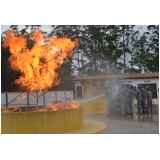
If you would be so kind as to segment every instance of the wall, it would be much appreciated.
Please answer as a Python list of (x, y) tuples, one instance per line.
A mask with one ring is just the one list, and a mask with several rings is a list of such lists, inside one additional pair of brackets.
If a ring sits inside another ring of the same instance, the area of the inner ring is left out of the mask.
[[(111, 80), (86, 80), (84, 81), (76, 81), (75, 83), (75, 87), (76, 89), (76, 86), (82, 86), (83, 90), (83, 98), (85, 98), (94, 97), (105, 93), (107, 88), (106, 87), (109, 81), (113, 81)], [(149, 84), (156, 83), (157, 85), (157, 96), (158, 98), (154, 98), (153, 101), (155, 104), (159, 104), (159, 82), (159, 78), (151, 78), (147, 79), (122, 79), (120, 80), (124, 83), (135, 85), (137, 86), (139, 84)], [(76, 93), (77, 93), (75, 89), (75, 98), (76, 97)]]
[(82, 86), (82, 97), (84, 97), (84, 91), (83, 93), (84, 89), (84, 88), (80, 81), (75, 81), (75, 97), (77, 100), (77, 86)]
[[(22, 106), (36, 105), (36, 93), (32, 93), (28, 94), (25, 92), (24, 93), (20, 92), (9, 92), (7, 93), (1, 93), (1, 108), (5, 108), (7, 106), (4, 106), (7, 102), (6, 102), (8, 98), (8, 102), (14, 101), (7, 107), (9, 108), (15, 106), (13, 105), (18, 105), (24, 107)], [(52, 103), (57, 101), (61, 101), (64, 102), (68, 99), (73, 99), (73, 91), (50, 91), (44, 94), (42, 93), (39, 94), (38, 105), (47, 105), (48, 103)], [(15, 101), (12, 100), (15, 99)], [(18, 97), (19, 95), (19, 99)], [(17, 100), (16, 98), (17, 96)]]
[(131, 85), (136, 85), (137, 86), (139, 84), (149, 84), (156, 83), (157, 85), (157, 98), (154, 98), (153, 101), (155, 104), (159, 104), (159, 78), (152, 78), (148, 79), (127, 79), (123, 80), (124, 83), (133, 84)]
[(98, 115), (96, 114), (106, 115), (104, 116), (108, 115), (108, 103), (107, 98), (97, 98), (99, 99), (95, 99), (91, 101), (83, 101), (79, 102), (81, 107), (83, 108), (83, 113), (86, 114), (94, 114)]
[(83, 125), (83, 111), (81, 106), (80, 108), (57, 111), (47, 112), (18, 112), (2, 113), (1, 116), (1, 133), (4, 134), (57, 134), (64, 133), (78, 129), (82, 127)]
[(83, 98), (89, 98), (98, 96), (104, 94), (106, 91), (106, 84), (105, 80), (87, 80), (85, 81), (81, 81), (83, 82), (76, 81), (75, 84), (75, 96), (77, 99), (77, 92), (76, 87), (78, 86), (82, 86), (82, 92)]

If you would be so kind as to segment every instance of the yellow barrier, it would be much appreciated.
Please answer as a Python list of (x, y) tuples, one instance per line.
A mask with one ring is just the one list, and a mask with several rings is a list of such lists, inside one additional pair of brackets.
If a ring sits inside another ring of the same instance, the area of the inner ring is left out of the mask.
[(63, 133), (75, 130), (81, 128), (83, 125), (83, 111), (81, 106), (80, 108), (67, 110), (62, 111), (42, 112), (15, 112), (1, 113), (1, 133), (4, 134), (48, 134), (59, 133)]
[(90, 114), (99, 113), (107, 115), (108, 113), (107, 107), (108, 103), (107, 99), (103, 98), (100, 98), (92, 101), (88, 101), (80, 102), (80, 106), (84, 107), (83, 108), (83, 113), (86, 114)]

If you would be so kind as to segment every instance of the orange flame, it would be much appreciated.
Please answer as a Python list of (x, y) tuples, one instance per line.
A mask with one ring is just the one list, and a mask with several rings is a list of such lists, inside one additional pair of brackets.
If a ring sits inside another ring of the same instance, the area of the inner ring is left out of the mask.
[(53, 84), (55, 86), (59, 84), (58, 78), (58, 74), (56, 73), (56, 69), (58, 69), (63, 63), (65, 59), (70, 57), (73, 55), (72, 52), (75, 46), (78, 42), (78, 40), (72, 41), (68, 38), (67, 37), (59, 38), (58, 38), (54, 36), (49, 39), (51, 40), (47, 40), (47, 37), (44, 36), (40, 30), (31, 32), (31, 34), (29, 34), (29, 38), (34, 40), (34, 44), (32, 48), (30, 49), (27, 48), (27, 43), (28, 39), (24, 36), (23, 35), (19, 36), (18, 31), (12, 30), (8, 30), (6, 33), (6, 39), (3, 44), (4, 49), (5, 48), (9, 47), (11, 54), (12, 55), (8, 58), (11, 64), (12, 69), (15, 70), (19, 71), (23, 74), (20, 78), (15, 81), (15, 83), (21, 86), (26, 89), (26, 90), (31, 92), (35, 91), (39, 91), (39, 92), (47, 90), (52, 87)]
[(26, 98), (26, 93), (23, 93), (23, 94), (16, 98), (16, 100), (24, 98)]
[(13, 106), (15, 107), (11, 110), (14, 112), (22, 112), (22, 109), (18, 106)]
[(12, 110), (10, 109), (3, 109), (2, 112), (12, 112)]
[[(44, 107), (37, 110), (41, 112), (52, 111), (66, 110), (69, 109), (75, 109), (80, 107), (80, 104), (77, 102), (73, 101), (69, 103), (64, 104), (66, 103), (64, 103), (48, 104), (49, 107)], [(25, 111), (23, 112), (29, 111), (29, 108), (22, 108), (24, 109), (20, 108), (17, 104), (15, 107), (14, 105), (14, 108), (3, 109), (2, 112), (21, 112)]]
[(22, 109), (17, 105), (12, 108), (4, 109), (3, 108), (2, 112), (22, 112)]
[(62, 104), (60, 103), (52, 105), (54, 104), (48, 104), (51, 110), (54, 111), (60, 110), (73, 109), (79, 108), (80, 104), (78, 102), (72, 101), (71, 103), (67, 104)]

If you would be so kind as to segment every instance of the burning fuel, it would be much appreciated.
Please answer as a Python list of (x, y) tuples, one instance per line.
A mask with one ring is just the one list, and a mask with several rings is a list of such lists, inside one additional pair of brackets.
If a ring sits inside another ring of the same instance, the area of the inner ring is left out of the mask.
[(7, 109), (3, 109), (2, 112), (22, 112), (24, 110), (17, 105), (12, 108)]
[(37, 111), (37, 109), (37, 107), (27, 107), (29, 108), (25, 107), (21, 107), (17, 105), (12, 108), (4, 109), (3, 108), (2, 112), (25, 112), (36, 111), (42, 112), (49, 111), (58, 111), (62, 110), (75, 109), (80, 107), (80, 104), (77, 102), (73, 101), (69, 103), (62, 103), (52, 104), (48, 104), (48, 106), (39, 107)]
[[(19, 85), (28, 92), (36, 92), (37, 104), (37, 108), (32, 107), (33, 109), (32, 111), (36, 110), (41, 111), (53, 111), (69, 109), (74, 109), (79, 107), (79, 104), (75, 102), (68, 104), (49, 104), (49, 107), (38, 107), (38, 97), (39, 99), (38, 92), (46, 91), (50, 88), (59, 84), (57, 69), (59, 69), (63, 63), (65, 59), (69, 58), (73, 56), (72, 52), (75, 46), (78, 45), (78, 40), (73, 41), (66, 37), (59, 38), (55, 36), (49, 38), (43, 35), (43, 32), (40, 30), (33, 31), (29, 34), (25, 36), (22, 35), (20, 36), (17, 30), (8, 30), (6, 33), (6, 38), (3, 44), (3, 48), (9, 48), (11, 54), (8, 60), (9, 60), (12, 69), (21, 72), (21, 76), (17, 79), (16, 79), (15, 83)], [(1, 112), (18, 112), (27, 111), (31, 110), (31, 107), (22, 107), (16, 106), (12, 109), (6, 109)], [(30, 40), (34, 41), (32, 48), (28, 47), (28, 41)], [(26, 96), (24, 93), (20, 96), (15, 98), (14, 100), (17, 100)]]
[(79, 40), (71, 41), (69, 38), (65, 37), (59, 38), (55, 36), (53, 36), (49, 39), (45, 36), (43, 34), (41, 30), (31, 32), (28, 36), (30, 40), (31, 39), (34, 40), (34, 44), (32, 48), (30, 49), (26, 46), (28, 46), (28, 40), (27, 36), (19, 35), (17, 30), (8, 30), (6, 33), (6, 39), (3, 44), (4, 49), (9, 47), (11, 55), (9, 58), (9, 61), (13, 70), (19, 71), (22, 75), (14, 82), (17, 84), (21, 86), (21, 87), (29, 92), (39, 92), (46, 91), (53, 86), (57, 86), (59, 84), (58, 75), (56, 71), (63, 64), (64, 60), (72, 56), (72, 52), (74, 48), (78, 41)]
[(70, 109), (74, 109), (79, 108), (80, 104), (77, 102), (71, 101), (73, 102), (66, 104), (68, 103), (63, 104), (59, 103), (54, 105), (50, 104), (49, 105), (49, 106), (52, 111), (63, 110)]

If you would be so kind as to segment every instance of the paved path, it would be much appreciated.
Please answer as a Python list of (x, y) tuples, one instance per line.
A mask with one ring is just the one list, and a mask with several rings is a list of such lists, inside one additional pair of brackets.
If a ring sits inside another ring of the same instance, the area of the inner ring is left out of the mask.
[(159, 134), (159, 117), (157, 114), (149, 115), (134, 115), (132, 119), (131, 116), (123, 117), (119, 116), (115, 117), (110, 117), (103, 115), (93, 114), (95, 115), (86, 115), (84, 116), (84, 120), (91, 120), (104, 123), (106, 126), (107, 127), (102, 130), (95, 133), (102, 134)]

